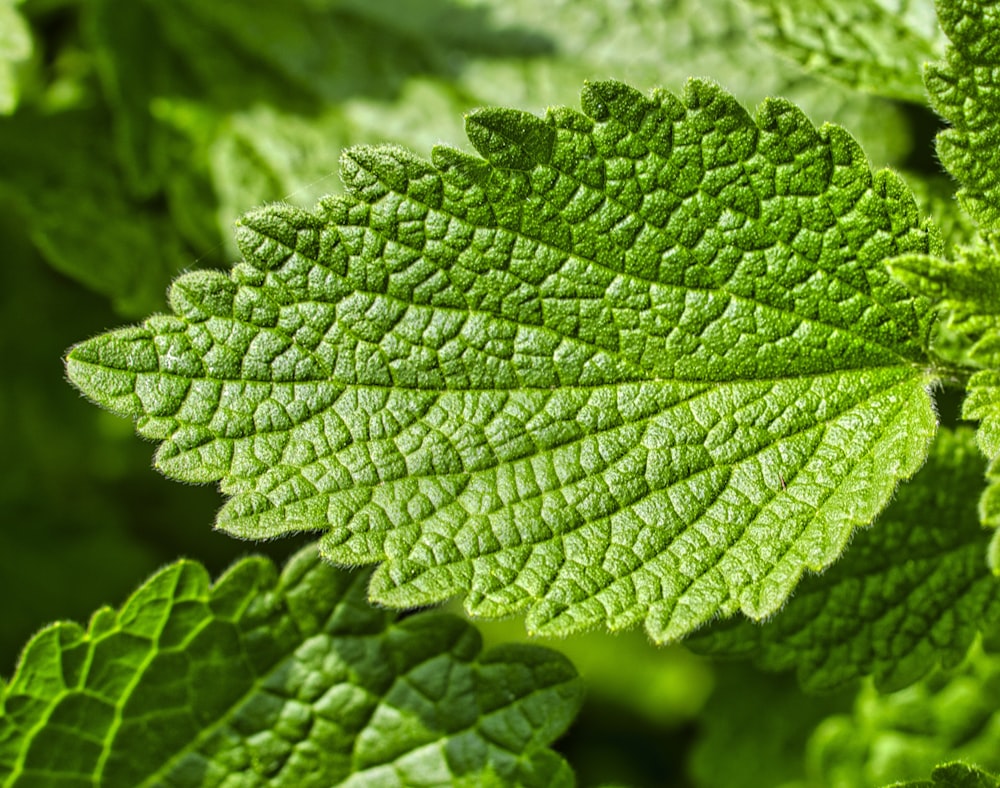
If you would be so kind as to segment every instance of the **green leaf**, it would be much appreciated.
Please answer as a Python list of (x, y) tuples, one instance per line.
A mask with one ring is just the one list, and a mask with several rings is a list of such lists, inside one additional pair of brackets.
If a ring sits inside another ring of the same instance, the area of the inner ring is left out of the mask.
[(33, 45), (29, 25), (16, 7), (22, 0), (0, 0), (0, 115), (10, 114), (17, 108), (21, 90), (18, 68), (32, 55)]
[(547, 746), (566, 729), (581, 702), (581, 686), (570, 663), (553, 651), (531, 646), (503, 646), (481, 655), (481, 640), (474, 629), (457, 617), (429, 612), (396, 621), (391, 613), (370, 607), (365, 600), (366, 573), (352, 575), (325, 565), (310, 547), (292, 559), (279, 578), (273, 564), (262, 558), (243, 559), (211, 586), (203, 566), (191, 561), (175, 562), (147, 581), (118, 612), (105, 607), (94, 615), (87, 630), (66, 621), (44, 629), (28, 644), (12, 681), (0, 687), (0, 778), (5, 784), (198, 785), (294, 786), (482, 784), (491, 780), (504, 785), (572, 785), (570, 767)]
[(962, 666), (952, 672), (939, 671), (907, 689), (887, 695), (878, 693), (870, 683), (863, 686), (851, 715), (831, 717), (818, 726), (809, 744), (810, 767), (816, 783), (836, 788), (852, 788), (863, 785), (883, 785), (897, 781), (925, 779), (940, 764), (960, 760), (991, 771), (1000, 770), (1000, 657), (986, 654), (976, 647)]
[[(851, 131), (872, 161), (899, 165), (910, 147), (909, 127), (897, 106), (824, 79), (804, 74), (797, 65), (762, 47), (751, 33), (753, 16), (742, 0), (713, 0), (710, 8), (701, 0), (632, 0), (625, 4), (612, 0), (589, 0), (585, 11), (579, 3), (539, 3), (532, 0), (508, 0), (502, 3), (462, 0), (474, 7), (490, 7), (493, 23), (502, 27), (520, 26), (553, 43), (553, 57), (519, 58), (510, 57), (468, 62), (456, 79), (463, 91), (485, 105), (511, 105), (540, 109), (564, 103), (581, 83), (599, 76), (632, 84), (681, 88), (690, 74), (714, 78), (745, 104), (754, 104), (774, 95), (791, 100), (816, 122), (834, 121)], [(350, 0), (356, 4), (375, 5), (361, 0)], [(406, 0), (396, 0), (395, 5), (407, 5)]]
[(812, 72), (824, 77), (838, 80), (856, 89), (879, 95), (923, 104), (926, 98), (921, 76), (924, 62), (941, 57), (945, 41), (938, 27), (932, 0), (818, 0), (749, 0), (758, 11), (756, 31), (761, 38)]
[(933, 771), (930, 781), (920, 781), (901, 783), (894, 783), (891, 788), (998, 788), (1000, 784), (1000, 778), (987, 773), (974, 766), (955, 762), (936, 767)]
[(718, 625), (689, 643), (695, 650), (718, 655), (752, 656), (760, 667), (771, 670), (796, 669), (803, 687), (810, 691), (828, 691), (870, 674), (881, 692), (896, 690), (916, 681), (939, 662), (948, 668), (961, 662), (980, 630), (1000, 624), (1000, 587), (982, 559), (990, 536), (980, 525), (976, 504), (981, 489), (984, 466), (975, 445), (972, 429), (940, 432), (927, 463), (910, 484), (905, 485), (873, 527), (857, 533), (846, 556), (823, 575), (806, 578), (788, 604), (773, 618), (760, 625), (736, 620)]
[(935, 429), (925, 348), (932, 312), (887, 275), (882, 260), (899, 253), (936, 251), (940, 243), (896, 175), (871, 172), (855, 142), (838, 126), (818, 130), (788, 101), (766, 101), (754, 119), (714, 83), (691, 81), (682, 100), (659, 90), (650, 99), (615, 81), (587, 85), (581, 112), (555, 108), (544, 119), (513, 110), (485, 109), (468, 117), (469, 136), (483, 159), (439, 146), (432, 165), (394, 147), (354, 149), (343, 157), (349, 196), (325, 199), (313, 213), (276, 205), (246, 215), (236, 232), (245, 260), (230, 274), (200, 272), (179, 278), (169, 294), (175, 313), (77, 345), (68, 356), (68, 375), (87, 395), (110, 410), (136, 418), (140, 434), (162, 442), (155, 462), (166, 474), (190, 482), (219, 481), (229, 500), (217, 525), (238, 537), (267, 538), (298, 530), (323, 530), (323, 554), (342, 564), (385, 562), (373, 576), (372, 598), (397, 607), (428, 604), (465, 591), (468, 611), (489, 617), (525, 610), (530, 630), (559, 634), (601, 624), (622, 629), (643, 620), (656, 641), (676, 640), (718, 614), (770, 615), (781, 606), (806, 569), (821, 570), (839, 555), (856, 527), (870, 523), (901, 480), (920, 467)]
[(937, 134), (937, 150), (943, 164), (962, 186), (958, 194), (963, 205), (983, 228), (1000, 228), (1000, 150), (996, 143), (1000, 130), (1000, 87), (996, 83), (996, 76), (1000, 71), (1000, 8), (995, 3), (978, 0), (936, 0), (940, 24), (950, 40), (945, 59), (925, 68), (925, 82), (932, 105), (953, 127)]

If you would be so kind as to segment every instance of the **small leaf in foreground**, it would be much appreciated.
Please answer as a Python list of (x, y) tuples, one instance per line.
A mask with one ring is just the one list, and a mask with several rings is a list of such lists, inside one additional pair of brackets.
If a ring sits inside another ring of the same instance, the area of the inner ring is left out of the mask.
[(870, 674), (881, 691), (893, 691), (914, 682), (939, 663), (949, 667), (960, 663), (981, 629), (989, 629), (1000, 623), (1000, 586), (985, 564), (984, 556), (991, 535), (980, 526), (976, 503), (981, 490), (984, 467), (970, 429), (940, 432), (925, 466), (901, 491), (873, 527), (858, 532), (843, 559), (822, 575), (805, 578), (788, 604), (773, 618), (759, 625), (743, 620), (724, 621), (688, 643), (694, 650), (715, 655), (752, 656), (758, 665), (770, 670), (796, 669), (803, 687), (811, 691), (828, 691)]
[(64, 621), (46, 628), (28, 644), (12, 681), (0, 687), (0, 781), (4, 784), (168, 785), (323, 786), (480, 784), (491, 779), (503, 785), (573, 785), (570, 767), (547, 746), (568, 727), (581, 702), (581, 685), (571, 665), (557, 653), (534, 646), (500, 646), (482, 655), (479, 633), (459, 618), (427, 611), (397, 622), (391, 613), (371, 608), (364, 599), (368, 573), (348, 574), (322, 562), (312, 547), (292, 558), (279, 578), (272, 563), (256, 557), (240, 561), (211, 587), (203, 566), (187, 560), (168, 566), (144, 584), (119, 611), (103, 608), (92, 617), (88, 630)]
[(179, 278), (169, 293), (174, 312), (78, 345), (68, 355), (68, 375), (92, 400), (137, 421), (140, 434), (162, 442), (155, 462), (166, 474), (190, 482), (218, 481), (230, 497), (217, 526), (237, 536), (264, 539), (297, 530), (321, 530), (324, 556), (343, 564), (383, 563), (372, 578), (372, 598), (393, 606), (421, 606), (464, 592), (469, 613), (493, 617), (523, 610), (534, 632), (564, 633), (602, 624), (618, 630), (643, 621), (656, 641), (676, 640), (720, 613), (763, 617), (779, 609), (806, 569), (821, 570), (838, 557), (856, 527), (871, 523), (897, 484), (921, 466), (936, 425), (928, 390), (926, 341), (932, 318), (928, 303), (889, 278), (883, 260), (904, 253), (936, 253), (941, 243), (896, 175), (871, 172), (858, 145), (839, 127), (814, 128), (799, 110), (782, 99), (764, 102), (755, 119), (714, 83), (691, 81), (682, 99), (660, 90), (649, 98), (618, 82), (595, 83), (584, 88), (584, 113), (560, 107), (543, 118), (512, 110), (485, 109), (468, 116), (468, 135), (483, 158), (439, 146), (431, 165), (396, 147), (355, 148), (343, 157), (348, 196), (323, 199), (314, 213), (273, 205), (244, 216), (236, 234), (245, 260), (229, 274), (201, 272)]

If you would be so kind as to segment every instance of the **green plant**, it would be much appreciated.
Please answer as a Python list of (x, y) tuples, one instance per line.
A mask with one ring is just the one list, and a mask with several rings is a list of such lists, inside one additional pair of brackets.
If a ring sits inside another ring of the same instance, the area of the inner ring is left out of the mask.
[[(131, 316), (154, 316), (75, 345), (65, 356), (70, 382), (157, 445), (155, 466), (177, 481), (218, 484), (226, 499), (216, 529), (257, 542), (304, 532), (308, 543), (278, 573), (269, 559), (243, 558), (211, 585), (205, 565), (182, 560), (153, 575), (120, 610), (101, 607), (86, 627), (57, 623), (31, 638), (10, 681), (0, 687), (0, 781), (13, 785), (552, 785), (644, 778), (553, 747), (583, 703), (577, 661), (599, 704), (611, 695), (656, 731), (698, 726), (676, 781), (699, 785), (1000, 785), (999, 536), (982, 527), (1000, 524), (1000, 193), (999, 4), (977, 0), (897, 1), (718, 3), (711, 13), (686, 2), (590, 3), (539, 11), (531, 4), (310, 1), (231, 8), (193, 2), (28, 2), (3, 6), (17, 32), (0, 52), (0, 146), (13, 163), (0, 192), (21, 219), (21, 243)], [(560, 644), (483, 646), (476, 629), (452, 613), (391, 613), (457, 599), (490, 639), (520, 636), (485, 620), (514, 616), (534, 636), (566, 636)], [(703, 63), (717, 77), (644, 93), (629, 84), (665, 82), (662, 50), (683, 19), (684, 71)], [(408, 151), (438, 128), (419, 111), (465, 113), (470, 152), (438, 144), (428, 160)], [(957, 191), (920, 158), (918, 122), (924, 94), (945, 122), (935, 148)], [(585, 79), (579, 109), (469, 109), (507, 93), (530, 104)], [(190, 248), (239, 255), (231, 270), (187, 270)], [(116, 423), (93, 416), (78, 440), (130, 445)], [(819, 77), (756, 51), (740, 31), (753, 19), (757, 34)], [(642, 701), (665, 675), (688, 686), (659, 707)], [(740, 78), (776, 93), (749, 113)], [(339, 160), (344, 192), (327, 196), (332, 151), (347, 145)], [(844, 100), (835, 117), (859, 133), (809, 119)], [(246, 206), (282, 197), (319, 202), (311, 210), (281, 201), (244, 213)], [(130, 463), (100, 460), (110, 478), (129, 480)], [(641, 625), (654, 645), (610, 636)], [(637, 683), (610, 678), (626, 659), (635, 665)], [(123, 544), (140, 557), (147, 547), (125, 526)], [(31, 399), (29, 382), (11, 386), (11, 401)], [(219, 233), (237, 214), (234, 248)], [(157, 295), (170, 278), (166, 313)]]

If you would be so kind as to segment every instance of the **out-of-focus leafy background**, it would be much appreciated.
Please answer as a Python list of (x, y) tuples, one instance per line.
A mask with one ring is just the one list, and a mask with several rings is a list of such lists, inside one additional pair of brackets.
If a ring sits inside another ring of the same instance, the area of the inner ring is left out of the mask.
[[(786, 95), (817, 121), (842, 123), (860, 140), (874, 165), (931, 171), (933, 120), (922, 108), (872, 97), (806, 73), (753, 38), (750, 11), (733, 0), (248, 0), (0, 0), (0, 464), (0, 675), (10, 676), (21, 644), (42, 624), (60, 618), (83, 619), (101, 604), (118, 604), (151, 570), (182, 555), (200, 559), (216, 574), (239, 555), (260, 550), (282, 559), (299, 543), (244, 544), (212, 531), (217, 491), (167, 482), (150, 469), (151, 446), (134, 437), (131, 425), (86, 403), (64, 380), (60, 357), (73, 342), (165, 308), (165, 286), (180, 271), (231, 264), (235, 255), (230, 226), (242, 210), (279, 199), (306, 206), (340, 187), (337, 171), (339, 152), (353, 143), (397, 142), (426, 156), (438, 140), (461, 145), (463, 112), (477, 105), (500, 104), (540, 112), (553, 103), (575, 105), (584, 79), (618, 78), (646, 91), (659, 85), (678, 93), (688, 75), (714, 77), (750, 108), (766, 95)], [(805, 779), (802, 753), (813, 726), (827, 714), (849, 710), (850, 696), (804, 701), (791, 676), (766, 676), (744, 666), (715, 666), (678, 648), (656, 649), (640, 634), (596, 634), (552, 644), (571, 655), (590, 685), (589, 701), (571, 733), (560, 745), (586, 785), (773, 785)], [(488, 639), (523, 637), (516, 620), (484, 628)]]

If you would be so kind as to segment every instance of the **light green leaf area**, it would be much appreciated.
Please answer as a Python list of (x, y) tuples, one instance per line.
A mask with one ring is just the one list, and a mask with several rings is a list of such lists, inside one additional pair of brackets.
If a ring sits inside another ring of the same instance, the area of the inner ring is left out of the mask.
[(961, 185), (958, 195), (966, 209), (984, 229), (1000, 228), (1000, 151), (996, 143), (1000, 130), (1000, 86), (996, 83), (1000, 70), (1000, 5), (992, 0), (938, 0), (937, 7), (940, 24), (950, 40), (944, 60), (927, 66), (924, 77), (932, 107), (953, 126), (937, 135), (937, 150), (943, 164)]
[(219, 481), (229, 500), (217, 526), (239, 537), (267, 538), (298, 530), (321, 530), (323, 554), (342, 565), (384, 562), (372, 578), (371, 597), (394, 607), (428, 604), (465, 592), (468, 612), (489, 617), (524, 611), (530, 631), (558, 634), (601, 625), (621, 630), (642, 621), (658, 642), (679, 639), (711, 618), (741, 610), (755, 619), (776, 612), (806, 569), (820, 570), (837, 558), (856, 527), (870, 523), (897, 485), (921, 465), (935, 427), (925, 355), (930, 306), (890, 279), (882, 260), (905, 251), (934, 253), (940, 242), (895, 174), (871, 172), (855, 142), (838, 126), (816, 130), (794, 106), (780, 99), (765, 103), (754, 119), (715, 84), (692, 80), (681, 99), (659, 90), (650, 98), (616, 82), (589, 84), (583, 92), (584, 114), (562, 107), (541, 118), (515, 110), (485, 109), (467, 117), (468, 136), (483, 159), (440, 146), (429, 164), (395, 147), (353, 149), (342, 162), (349, 195), (322, 200), (315, 212), (273, 205), (245, 216), (236, 233), (245, 260), (229, 274), (201, 272), (179, 278), (169, 294), (174, 313), (79, 344), (68, 355), (68, 375), (90, 398), (138, 421), (139, 434), (162, 442), (155, 462), (171, 477), (193, 482)]
[(917, 680), (939, 663), (949, 667), (961, 662), (980, 630), (1000, 622), (1000, 586), (983, 561), (990, 534), (980, 526), (976, 503), (981, 491), (984, 466), (970, 429), (940, 432), (927, 463), (910, 484), (905, 485), (873, 527), (858, 532), (843, 559), (822, 575), (805, 578), (788, 604), (773, 618), (758, 626), (743, 619), (719, 624), (688, 643), (694, 650), (717, 655), (753, 657), (759, 666), (769, 670), (796, 669), (802, 686), (809, 691), (828, 691), (870, 674), (881, 691), (895, 691)]
[(902, 691), (887, 695), (880, 694), (869, 681), (859, 693), (852, 714), (828, 718), (818, 726), (809, 743), (809, 766), (816, 783), (833, 788), (855, 788), (862, 785), (883, 785), (910, 780), (925, 780), (939, 764), (961, 761), (995, 773), (1000, 767), (1000, 657), (987, 655), (976, 647), (962, 666), (951, 673), (940, 671)]
[(933, 0), (761, 0), (749, 0), (757, 12), (756, 32), (764, 40), (811, 72), (824, 77), (838, 80), (856, 89), (887, 97), (924, 104), (925, 92), (921, 77), (925, 62), (938, 59), (943, 53), (945, 40), (937, 24)]
[(955, 762), (936, 767), (931, 774), (931, 779), (901, 783), (894, 783), (890, 788), (997, 788), (1000, 784), (1000, 779), (974, 766)]
[(165, 568), (145, 583), (118, 612), (106, 607), (94, 614), (86, 631), (74, 623), (57, 623), (41, 631), (28, 645), (10, 683), (0, 686), (0, 780), (5, 785), (101, 785), (382, 786), (485, 784), (522, 785), (573, 785), (574, 777), (566, 762), (547, 746), (565, 730), (580, 705), (583, 690), (570, 663), (555, 652), (531, 646), (502, 646), (482, 654), (479, 634), (460, 618), (425, 612), (400, 621), (365, 602), (366, 573), (345, 573), (322, 562), (312, 547), (293, 557), (280, 575), (266, 558), (248, 558), (236, 564), (212, 586), (202, 565), (184, 560)]
[(0, 184), (0, 195), (9, 199), (18, 209), (30, 237), (50, 265), (110, 299), (119, 313), (133, 318), (164, 307), (164, 288), (177, 273), (192, 262), (167, 218), (153, 207), (134, 203), (123, 194), (123, 185), (117, 171), (105, 120), (95, 113), (79, 111), (44, 116), (25, 110), (9, 118), (0, 118), (0, 154), (4, 169)]
[(29, 25), (16, 7), (21, 0), (0, 0), (0, 115), (11, 114), (16, 108), (20, 99), (21, 87), (18, 72), (20, 66), (31, 57), (33, 46)]

